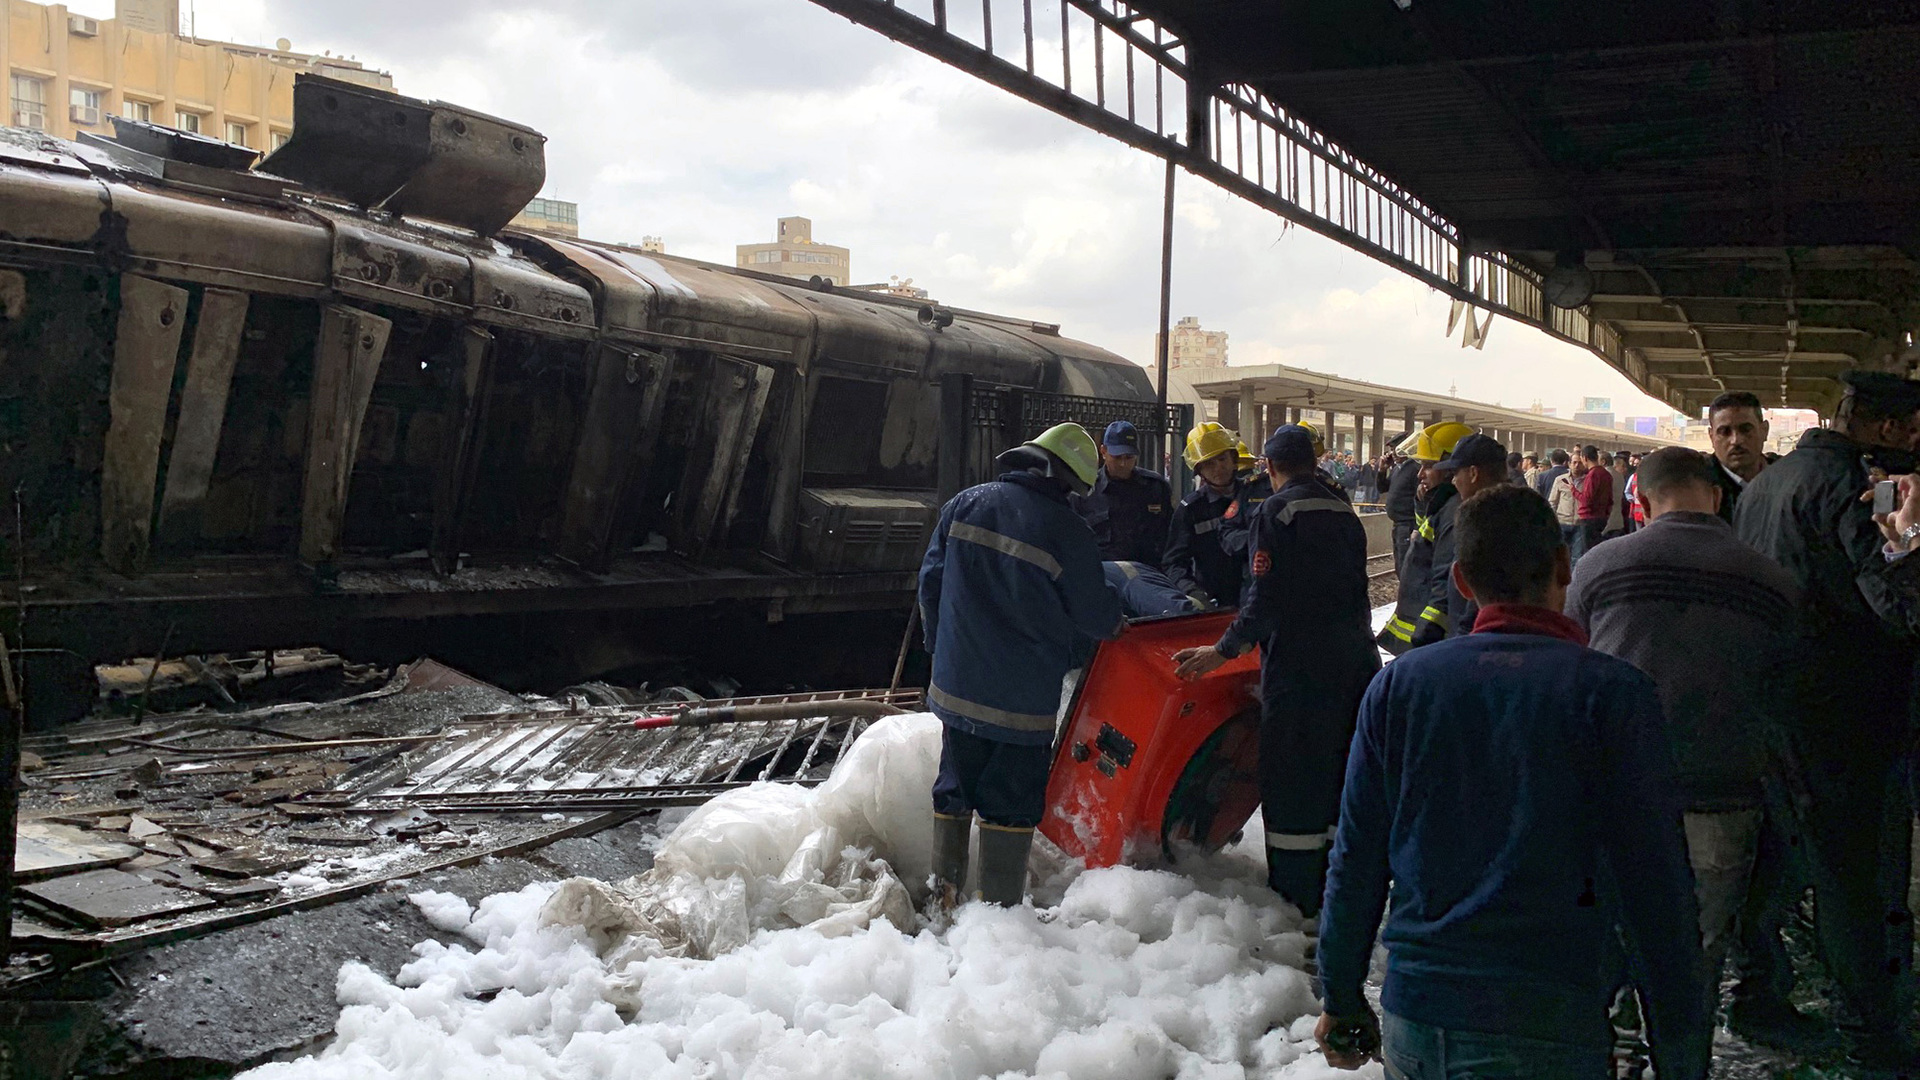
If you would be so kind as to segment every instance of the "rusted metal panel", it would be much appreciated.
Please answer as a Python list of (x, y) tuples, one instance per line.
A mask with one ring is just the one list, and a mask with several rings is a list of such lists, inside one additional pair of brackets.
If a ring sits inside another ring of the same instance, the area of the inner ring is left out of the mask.
[(531, 249), (546, 249), (571, 264), (578, 276), (591, 282), (601, 334), (614, 337), (630, 337), (646, 334), (651, 328), (654, 287), (642, 278), (619, 265), (605, 251), (544, 236), (540, 237), (510, 233), (506, 239), (519, 247)]
[(321, 330), (314, 357), (302, 503), (300, 558), (310, 564), (326, 564), (337, 556), (350, 479), (365, 412), (392, 327), (390, 320), (353, 308), (330, 304), (323, 312)]
[(433, 529), (429, 552), (436, 569), (445, 573), (457, 568), (461, 542), (460, 527), (475, 482), (490, 395), (495, 342), (492, 334), (479, 327), (467, 327), (462, 340), (464, 364), (450, 415), (454, 417), (456, 428), (446, 445), (435, 494)]
[(661, 411), (667, 399), (669, 362), (663, 354), (602, 343), (597, 353), (588, 409), (570, 475), (562, 528), (562, 553), (595, 571), (606, 570), (615, 537), (632, 533), (630, 507), (654, 457)]
[(590, 339), (595, 333), (592, 299), (586, 289), (540, 270), (536, 265), (502, 250), (490, 256), (471, 259), (472, 291), (475, 321), (575, 339)]
[(0, 203), (0, 244), (15, 240), (69, 246), (77, 250), (88, 250), (100, 226), (104, 195), (102, 183), (89, 177), (0, 166), (0, 191), (6, 192)]
[(340, 296), (456, 318), (466, 315), (473, 302), (471, 262), (467, 254), (429, 244), (418, 231), (408, 232), (334, 210), (316, 210), (332, 227), (331, 286)]
[(126, 574), (139, 569), (148, 555), (160, 449), (188, 302), (187, 290), (129, 274), (121, 279), (121, 301), (109, 395), (109, 427), (104, 440), (101, 484), (102, 506), (102, 557), (109, 566)]
[(740, 481), (755, 442), (774, 372), (768, 366), (717, 355), (713, 360), (703, 413), (692, 448), (697, 458), (705, 458), (706, 469), (689, 469), (674, 502), (683, 508), (678, 523), (678, 547), (692, 553), (704, 552), (729, 525)]
[(206, 289), (202, 297), (175, 429), (158, 523), (159, 539), (164, 544), (188, 543), (200, 536), (200, 515), (219, 446), (231, 381), (249, 306), (248, 294), (218, 289)]
[[(110, 184), (111, 216), (107, 234), (100, 239), (123, 252), (133, 270), (162, 278), (283, 296), (318, 297), (327, 290), (331, 240), (324, 225), (289, 207), (260, 204), (133, 184)], [(94, 205), (95, 228), (100, 227), (103, 207)]]

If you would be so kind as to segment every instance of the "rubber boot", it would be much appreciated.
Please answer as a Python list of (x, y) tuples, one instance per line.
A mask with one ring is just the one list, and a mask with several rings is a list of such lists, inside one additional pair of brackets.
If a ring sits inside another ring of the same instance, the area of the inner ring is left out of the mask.
[(980, 860), (978, 897), (983, 901), (1009, 907), (1021, 905), (1025, 894), (1028, 856), (1032, 845), (1034, 829), (987, 824), (983, 822), (979, 833)]
[(939, 912), (949, 913), (959, 904), (969, 869), (969, 852), (972, 828), (972, 815), (956, 816), (935, 813), (932, 852), (932, 867), (934, 880), (933, 905)]

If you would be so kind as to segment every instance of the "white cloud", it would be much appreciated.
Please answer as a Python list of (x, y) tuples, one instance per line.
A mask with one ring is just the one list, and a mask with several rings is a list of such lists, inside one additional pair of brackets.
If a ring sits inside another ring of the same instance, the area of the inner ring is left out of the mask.
[[(945, 302), (1060, 322), (1065, 332), (1146, 362), (1157, 317), (1163, 165), (801, 0), (656, 0), (595, 4), (579, 0), (420, 0), (406, 5), (374, 0), (196, 0), (200, 35), (259, 43), (286, 35), (303, 51), (331, 50), (392, 71), (402, 93), (452, 100), (530, 124), (548, 135), (549, 194), (580, 202), (583, 232), (615, 241), (660, 234), (674, 253), (731, 263), (734, 244), (770, 238), (775, 217), (796, 213), (814, 218), (816, 238), (850, 247), (860, 281), (907, 275)], [(1230, 332), (1235, 362), (1285, 362), (1387, 383), (1524, 406), (1537, 398), (1567, 415), (1584, 395), (1613, 396), (1617, 415), (1663, 411), (1591, 353), (1499, 319), (1483, 352), (1443, 338), (1448, 302), (1410, 279), (1183, 174), (1176, 209), (1174, 312)]]

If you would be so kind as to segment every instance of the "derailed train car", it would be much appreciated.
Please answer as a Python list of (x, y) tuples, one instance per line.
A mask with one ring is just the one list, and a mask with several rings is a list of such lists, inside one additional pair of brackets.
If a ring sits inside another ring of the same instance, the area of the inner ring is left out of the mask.
[(13, 503), (0, 535), (7, 568), (2, 620), (45, 663), (319, 640), (454, 617), (743, 605), (770, 622), (804, 612), (903, 609), (937, 501), (941, 382), (961, 373), (981, 384), (1135, 404), (1153, 399), (1142, 368), (1045, 325), (785, 279), (607, 244), (500, 230), (544, 182), (542, 135), (466, 110), (302, 76), (293, 141), (254, 167), (250, 151), (146, 125), (121, 124), (115, 138), (68, 143), (23, 130), (0, 130), (0, 478)]

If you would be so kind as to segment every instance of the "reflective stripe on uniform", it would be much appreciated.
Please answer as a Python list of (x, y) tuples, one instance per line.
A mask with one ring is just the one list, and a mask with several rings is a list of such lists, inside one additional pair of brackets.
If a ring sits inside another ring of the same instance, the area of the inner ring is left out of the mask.
[(1266, 832), (1266, 846), (1272, 849), (1290, 851), (1317, 851), (1331, 844), (1334, 834), (1333, 828), (1309, 833), (1290, 833), (1270, 831)]
[(1297, 513), (1321, 511), (1343, 511), (1349, 514), (1355, 513), (1351, 505), (1342, 500), (1330, 498), (1317, 498), (1288, 501), (1276, 516), (1279, 524), (1289, 524)]
[(1053, 731), (1056, 724), (1055, 714), (1023, 714), (1003, 710), (957, 697), (931, 684), (927, 693), (927, 701), (946, 710), (974, 720), (1014, 730), (1031, 731)]
[(1395, 616), (1390, 619), (1385, 628), (1389, 634), (1403, 642), (1410, 644), (1416, 628), (1406, 620)]
[(1429, 604), (1422, 612), (1420, 617), (1424, 620), (1431, 622), (1443, 628), (1447, 627), (1449, 623), (1449, 616), (1445, 611)]
[(1435, 541), (1436, 535), (1431, 518), (1416, 514), (1415, 521), (1415, 535), (1430, 542)]
[(1217, 530), (1220, 526), (1222, 520), (1218, 518), (1214, 518), (1196, 523), (1192, 526), (1193, 532), (1197, 534), (1205, 534)]
[(1120, 569), (1127, 579), (1131, 580), (1136, 579), (1139, 575), (1139, 571), (1136, 564), (1130, 561), (1118, 561), (1114, 564)]
[(949, 537), (983, 546), (1031, 564), (1043, 570), (1049, 577), (1057, 580), (1062, 574), (1062, 568), (1054, 556), (1040, 547), (970, 523), (954, 522), (949, 527)]

